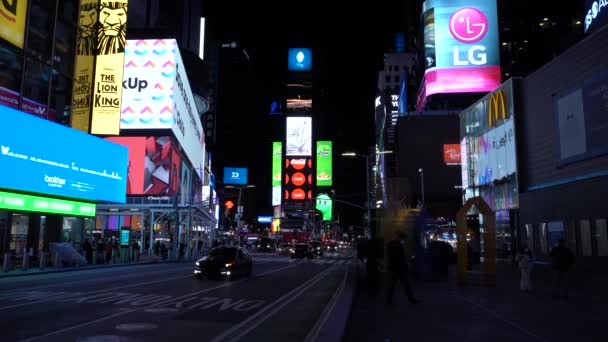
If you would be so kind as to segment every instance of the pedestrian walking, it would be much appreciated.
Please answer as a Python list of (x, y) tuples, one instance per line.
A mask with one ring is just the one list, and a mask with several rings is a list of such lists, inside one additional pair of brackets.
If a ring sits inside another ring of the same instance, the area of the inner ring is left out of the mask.
[(552, 264), (554, 276), (553, 281), (553, 297), (558, 298), (567, 299), (568, 295), (568, 273), (574, 263), (574, 256), (572, 252), (565, 244), (565, 240), (560, 239), (557, 246), (552, 249), (550, 255), (552, 259)]
[(520, 271), (521, 276), (520, 281), (520, 290), (527, 292), (532, 292), (531, 274), (533, 266), (533, 260), (531, 251), (527, 247), (523, 247), (517, 257), (517, 264)]
[(405, 246), (406, 235), (400, 232), (395, 232), (395, 238), (387, 243), (387, 271), (388, 283), (386, 301), (387, 304), (392, 304), (392, 298), (395, 286), (398, 280), (402, 285), (410, 303), (415, 304), (420, 302), (415, 297), (412, 291), (409, 279), (409, 267), (406, 258), (404, 244)]
[(89, 265), (92, 264), (93, 254), (93, 247), (87, 238), (86, 238), (83, 244), (83, 248), (87, 262)]

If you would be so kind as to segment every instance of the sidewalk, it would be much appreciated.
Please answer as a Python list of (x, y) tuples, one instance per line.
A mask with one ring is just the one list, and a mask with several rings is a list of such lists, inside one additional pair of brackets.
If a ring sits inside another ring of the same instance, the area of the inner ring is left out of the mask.
[(602, 293), (606, 288), (607, 279), (597, 279), (590, 285), (587, 280), (577, 281), (572, 276), (570, 298), (566, 300), (553, 300), (550, 294), (549, 269), (537, 269), (533, 276), (537, 289), (530, 294), (519, 291), (519, 274), (511, 269), (511, 265), (499, 265), (496, 288), (468, 287), (457, 287), (454, 266), (449, 281), (435, 282), (413, 281), (414, 294), (423, 302), (416, 305), (409, 305), (401, 288), (396, 288), (392, 307), (384, 305), (384, 291), (376, 296), (371, 296), (367, 293), (363, 279), (364, 269), (360, 268), (355, 298), (343, 341), (510, 341), (607, 341), (605, 327), (608, 317), (606, 309), (608, 298)]

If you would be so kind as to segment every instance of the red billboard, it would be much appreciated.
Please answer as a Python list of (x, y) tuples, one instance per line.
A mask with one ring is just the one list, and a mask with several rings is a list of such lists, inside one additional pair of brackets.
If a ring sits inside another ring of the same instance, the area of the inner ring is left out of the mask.
[(459, 144), (444, 144), (444, 162), (447, 164), (460, 164), (461, 162), (461, 145)]
[(180, 169), (181, 159), (178, 151), (173, 148), (170, 137), (166, 136), (159, 137), (110, 137), (105, 139), (129, 148), (128, 155), (129, 159), (127, 181), (127, 195), (161, 195), (174, 194), (177, 190), (178, 181), (174, 184), (170, 182), (171, 177), (177, 179)]

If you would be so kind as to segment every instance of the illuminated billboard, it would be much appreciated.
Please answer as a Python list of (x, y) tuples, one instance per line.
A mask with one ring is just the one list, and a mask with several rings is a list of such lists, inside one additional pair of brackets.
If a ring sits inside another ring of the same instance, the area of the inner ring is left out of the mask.
[(272, 187), (272, 205), (275, 206), (279, 206), (281, 203), (282, 188), (281, 185), (277, 185)]
[(281, 184), (282, 160), (282, 142), (273, 142), (272, 161), (272, 186), (276, 186)]
[(49, 121), (0, 105), (0, 115), (3, 119), (3, 123), (0, 127), (0, 188), (11, 189), (97, 201), (104, 201), (124, 203), (126, 198), (126, 189), (128, 154), (127, 148)]
[(316, 173), (317, 181), (317, 186), (331, 186), (333, 180), (332, 157), (332, 141), (317, 141), (317, 169)]
[[(425, 63), (426, 69), (422, 92), (424, 98), (434, 94), (447, 93), (488, 92), (497, 88), (501, 82), (499, 54), (498, 20), (497, 15), (496, 0), (426, 0), (423, 6), (424, 42)], [(424, 100), (419, 98), (419, 110)]]
[(444, 158), (444, 163), (449, 165), (453, 165), (460, 164), (461, 162), (461, 145), (459, 144), (444, 144), (443, 146)]
[(120, 128), (124, 130), (145, 129), (171, 129), (182, 147), (187, 157), (196, 169), (200, 170), (204, 168), (204, 132), (177, 43), (175, 39), (156, 39), (152, 40), (128, 40), (125, 53), (123, 92)]
[(177, 193), (179, 188), (179, 179), (181, 172), (181, 159), (178, 151), (172, 144), (170, 137), (166, 136), (160, 136), (156, 137), (108, 137), (106, 140), (125, 146), (129, 150), (128, 154), (129, 158), (127, 182), (127, 195), (172, 195)]
[(77, 42), (72, 106), (71, 127), (90, 134), (109, 135), (118, 135), (120, 131), (120, 121), (123, 75), (123, 68), (126, 34), (128, 0), (109, 1), (103, 0), (81, 0), (79, 16), (79, 24)]
[(608, 0), (586, 0), (584, 6), (584, 32), (589, 33), (597, 30), (602, 27), (608, 23), (608, 15), (606, 14), (608, 11)]
[(285, 174), (284, 178), (285, 190), (285, 198), (286, 202), (300, 202), (307, 199), (312, 199), (313, 175), (313, 166), (311, 158), (289, 158), (285, 160)]
[(247, 168), (224, 167), (224, 184), (228, 184), (247, 185)]
[(312, 156), (312, 117), (287, 117), (286, 122), (286, 156)]
[(464, 200), (476, 196), (482, 196), (494, 211), (512, 209), (517, 209), (519, 204), (518, 197), (516, 152), (513, 95), (513, 86), (512, 81), (508, 81), (497, 89), (460, 113), (461, 153)]
[(0, 1), (0, 37), (11, 43), (19, 48), (23, 48), (25, 27), (28, 1), (26, 0), (13, 0), (11, 1)]
[(326, 194), (319, 194), (316, 199), (316, 210), (319, 210), (322, 214), (324, 222), (325, 221), (331, 221), (332, 217), (332, 210), (333, 202), (331, 198)]
[(312, 49), (308, 48), (288, 48), (288, 70), (293, 71), (312, 71)]
[(287, 113), (310, 113), (312, 110), (312, 99), (294, 98), (288, 98), (286, 103)]
[(0, 209), (37, 212), (46, 213), (54, 213), (56, 214), (95, 217), (96, 204), (80, 202), (35, 196), (0, 191)]

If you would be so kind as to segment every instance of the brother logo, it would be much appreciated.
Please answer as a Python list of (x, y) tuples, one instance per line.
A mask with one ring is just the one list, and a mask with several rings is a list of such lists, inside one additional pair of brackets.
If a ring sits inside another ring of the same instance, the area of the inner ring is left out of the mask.
[(49, 186), (53, 187), (57, 187), (61, 188), (66, 182), (66, 180), (58, 177), (49, 176), (45, 175), (44, 177), (45, 181)]

